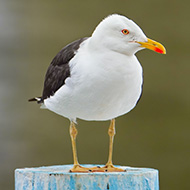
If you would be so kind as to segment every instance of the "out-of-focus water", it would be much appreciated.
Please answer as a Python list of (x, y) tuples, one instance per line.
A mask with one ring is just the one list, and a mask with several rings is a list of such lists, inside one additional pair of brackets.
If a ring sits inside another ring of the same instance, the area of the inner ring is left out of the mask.
[[(71, 146), (68, 128), (69, 124), (68, 120), (46, 110), (40, 110), (38, 105), (27, 102), (27, 99), (41, 94), (45, 72), (52, 59), (61, 48), (71, 41), (91, 34), (97, 24), (106, 16), (112, 13), (121, 13), (131, 18), (143, 29), (147, 36), (164, 44), (167, 50), (167, 55), (160, 55), (148, 50), (141, 51), (137, 55), (144, 68), (144, 89), (142, 98), (137, 107), (128, 114), (117, 119), (116, 126), (117, 133), (114, 146), (114, 164), (157, 168), (160, 172), (160, 189), (189, 189), (190, 149), (190, 137), (189, 98), (190, 94), (189, 81), (190, 62), (189, 47), (190, 41), (189, 8), (190, 4), (188, 0), (180, 1), (149, 1), (145, 0), (141, 1), (99, 1), (60, 1), (40, 0), (26, 1), (22, 0), (12, 1), (0, 0), (0, 189), (6, 190), (13, 189), (14, 169), (22, 167), (63, 164), (72, 163), (72, 157)], [(107, 130), (110, 122), (87, 122), (79, 120), (78, 125), (79, 134), (77, 140), (79, 160), (82, 163), (98, 163), (102, 164), (107, 161), (108, 147), (108, 139)]]

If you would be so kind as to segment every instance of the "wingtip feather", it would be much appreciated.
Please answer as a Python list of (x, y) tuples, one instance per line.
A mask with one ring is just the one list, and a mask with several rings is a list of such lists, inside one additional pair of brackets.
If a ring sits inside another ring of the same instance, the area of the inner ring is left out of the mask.
[(41, 97), (34, 97), (36, 98), (32, 98), (27, 101), (31, 102), (36, 101), (38, 103), (42, 103), (42, 101)]

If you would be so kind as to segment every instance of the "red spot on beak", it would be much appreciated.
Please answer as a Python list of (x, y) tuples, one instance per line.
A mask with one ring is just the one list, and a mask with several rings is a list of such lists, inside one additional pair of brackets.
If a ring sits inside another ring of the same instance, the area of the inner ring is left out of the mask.
[(159, 49), (160, 48), (155, 48), (155, 51), (159, 53), (163, 54), (163, 50)]

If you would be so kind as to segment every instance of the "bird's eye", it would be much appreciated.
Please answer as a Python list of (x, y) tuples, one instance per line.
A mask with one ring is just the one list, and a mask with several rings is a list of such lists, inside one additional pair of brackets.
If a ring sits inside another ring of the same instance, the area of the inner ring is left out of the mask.
[(125, 36), (126, 35), (130, 33), (129, 32), (127, 29), (123, 29), (122, 32)]

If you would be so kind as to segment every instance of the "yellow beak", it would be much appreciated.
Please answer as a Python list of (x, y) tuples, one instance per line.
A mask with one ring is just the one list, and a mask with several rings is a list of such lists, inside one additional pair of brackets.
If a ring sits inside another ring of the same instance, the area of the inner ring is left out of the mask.
[(138, 41), (136, 42), (142, 45), (139, 47), (143, 47), (154, 51), (162, 54), (166, 54), (166, 50), (164, 46), (161, 44), (155, 41), (148, 38), (147, 37), (147, 42), (138, 42)]

